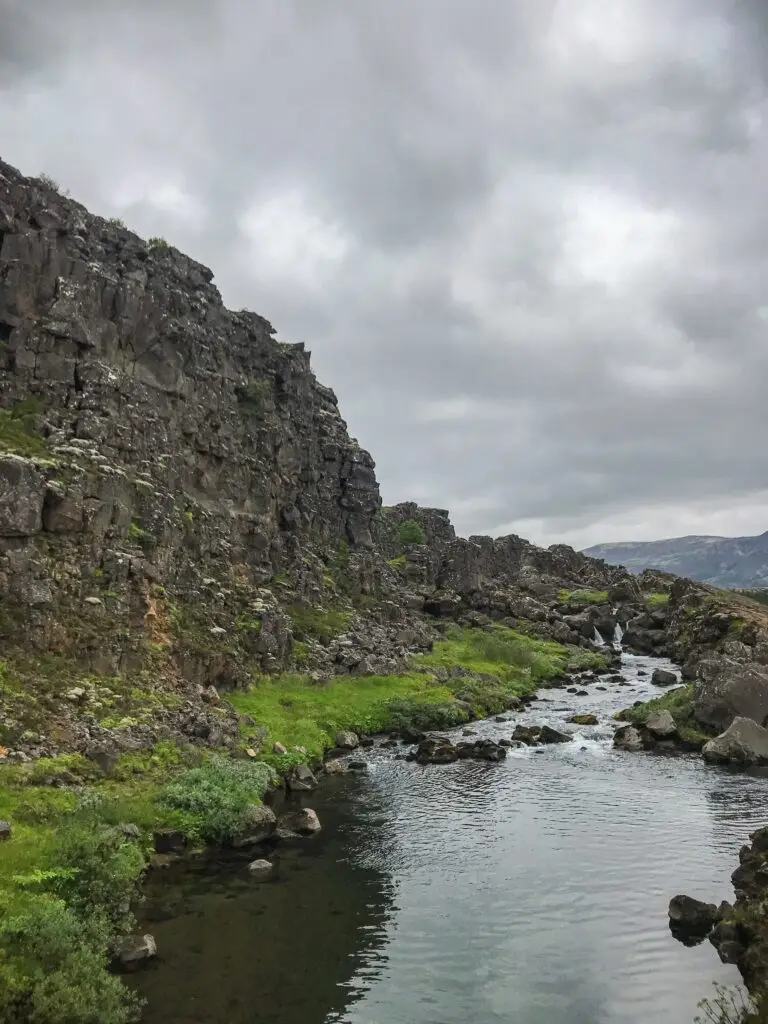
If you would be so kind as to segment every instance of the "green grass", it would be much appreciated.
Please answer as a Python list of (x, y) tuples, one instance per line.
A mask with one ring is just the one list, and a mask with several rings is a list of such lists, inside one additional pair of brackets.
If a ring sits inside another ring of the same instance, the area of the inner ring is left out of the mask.
[(31, 458), (42, 458), (49, 455), (45, 441), (36, 428), (36, 420), (43, 406), (35, 399), (29, 399), (18, 404), (11, 409), (0, 409), (0, 452)]
[(305, 748), (307, 758), (318, 757), (333, 744), (335, 734), (341, 730), (376, 733), (394, 726), (389, 704), (394, 701), (412, 701), (431, 704), (445, 704), (455, 702), (450, 688), (435, 683), (422, 673), (414, 673), (396, 676), (340, 677), (323, 684), (312, 683), (307, 677), (296, 675), (264, 678), (248, 690), (231, 694), (230, 702), (239, 713), (250, 716), (258, 725), (254, 728), (267, 730), (267, 746), (279, 741), (289, 749), (298, 746)]
[(693, 684), (688, 684), (676, 688), (659, 697), (646, 702), (636, 707), (628, 708), (621, 712), (621, 719), (636, 725), (643, 725), (652, 712), (667, 710), (671, 713), (677, 727), (679, 737), (685, 743), (695, 748), (699, 748), (715, 734), (696, 721), (693, 715)]
[(564, 603), (588, 605), (589, 604), (601, 604), (608, 601), (608, 590), (584, 589), (579, 589), (573, 590), (561, 589), (558, 595), (560, 601)]
[(431, 654), (416, 656), (415, 663), (427, 666), (448, 668), (459, 666), (477, 673), (497, 675), (502, 680), (517, 683), (521, 693), (529, 692), (548, 680), (569, 671), (603, 667), (606, 661), (599, 653), (576, 647), (567, 647), (556, 642), (540, 640), (502, 626), (496, 626), (492, 631), (455, 627), (449, 629), (446, 640), (436, 643)]
[(670, 597), (669, 593), (653, 592), (644, 595), (645, 602), (648, 607), (652, 609), (665, 607), (669, 604)]
[(388, 564), (392, 567), (396, 569), (401, 569), (405, 567), (407, 562), (406, 555), (403, 553), (399, 555), (389, 560), (388, 559)]
[[(526, 694), (567, 671), (604, 665), (600, 654), (532, 638), (500, 626), (491, 632), (453, 627), (445, 640), (436, 643), (432, 652), (412, 658), (414, 671), (400, 675), (363, 677), (339, 677), (320, 685), (300, 674), (265, 678), (245, 692), (233, 693), (229, 699), (235, 709), (257, 723), (248, 731), (253, 737), (266, 730), (263, 742), (265, 751), (278, 741), (288, 748), (303, 747), (307, 755), (264, 755), (265, 760), (281, 769), (291, 761), (318, 757), (333, 744), (335, 732), (348, 729), (366, 733), (436, 729), (456, 725), (471, 718), (496, 714), (508, 708), (512, 699)], [(467, 671), (450, 677), (447, 670), (457, 667)]]
[(300, 640), (315, 639), (326, 645), (335, 637), (343, 633), (347, 629), (352, 616), (350, 612), (340, 609), (294, 605), (289, 608), (288, 612), (292, 621), (294, 636)]

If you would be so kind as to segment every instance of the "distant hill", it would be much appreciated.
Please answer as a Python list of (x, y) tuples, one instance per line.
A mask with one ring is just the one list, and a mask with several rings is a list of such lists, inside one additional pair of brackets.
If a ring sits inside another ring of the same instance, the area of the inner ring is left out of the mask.
[(585, 549), (584, 554), (602, 559), (611, 564), (623, 565), (635, 574), (651, 567), (723, 587), (740, 588), (755, 588), (768, 587), (768, 531), (758, 536), (748, 537), (690, 536), (646, 542), (630, 542), (601, 544)]

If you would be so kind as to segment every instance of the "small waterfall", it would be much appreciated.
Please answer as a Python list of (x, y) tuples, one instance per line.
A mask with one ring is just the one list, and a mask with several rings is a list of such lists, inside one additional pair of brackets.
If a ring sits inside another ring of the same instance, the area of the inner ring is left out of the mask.
[(614, 628), (613, 640), (613, 644), (614, 648), (619, 649), (621, 648), (622, 640), (624, 633), (624, 631), (619, 623), (617, 622)]
[(605, 640), (595, 626), (594, 631), (593, 642), (596, 646), (601, 647), (605, 646)]

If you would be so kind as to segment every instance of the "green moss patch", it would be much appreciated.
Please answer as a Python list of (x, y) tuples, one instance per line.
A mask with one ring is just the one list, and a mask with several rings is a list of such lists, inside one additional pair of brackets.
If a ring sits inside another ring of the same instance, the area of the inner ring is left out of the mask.
[(647, 607), (651, 609), (663, 608), (667, 606), (671, 596), (667, 593), (657, 592), (652, 592), (643, 595)]
[(608, 590), (584, 589), (571, 590), (563, 589), (559, 591), (558, 597), (561, 602), (573, 605), (582, 605), (601, 604), (608, 601)]
[(45, 440), (39, 433), (36, 426), (38, 417), (43, 407), (37, 399), (29, 399), (16, 405), (11, 409), (0, 409), (0, 453), (13, 454), (30, 458), (49, 456)]

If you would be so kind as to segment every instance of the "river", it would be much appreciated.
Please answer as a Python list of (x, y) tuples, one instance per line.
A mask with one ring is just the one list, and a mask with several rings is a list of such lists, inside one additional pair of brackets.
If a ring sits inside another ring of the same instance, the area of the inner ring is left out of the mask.
[(242, 857), (165, 874), (150, 886), (142, 924), (157, 937), (160, 959), (134, 981), (150, 1002), (143, 1019), (150, 1024), (644, 1024), (691, 1024), (699, 998), (712, 993), (712, 982), (738, 983), (737, 969), (721, 964), (709, 942), (687, 949), (670, 936), (666, 915), (669, 898), (679, 892), (718, 902), (732, 897), (730, 877), (748, 833), (768, 820), (768, 779), (709, 767), (699, 757), (620, 753), (610, 746), (614, 711), (659, 692), (650, 682), (650, 671), (669, 662), (624, 654), (622, 669), (629, 685), (609, 684), (582, 697), (559, 690), (540, 691), (541, 701), (509, 723), (490, 721), (472, 725), (482, 735), (510, 736), (515, 722), (560, 724), (575, 711), (596, 713), (602, 724), (576, 730), (573, 743), (514, 751), (500, 764), (469, 761), (425, 767), (396, 759), (390, 750), (366, 751), (369, 772), (330, 780), (306, 802), (317, 810), (325, 827), (319, 837), (279, 851), (272, 881), (251, 882)]

